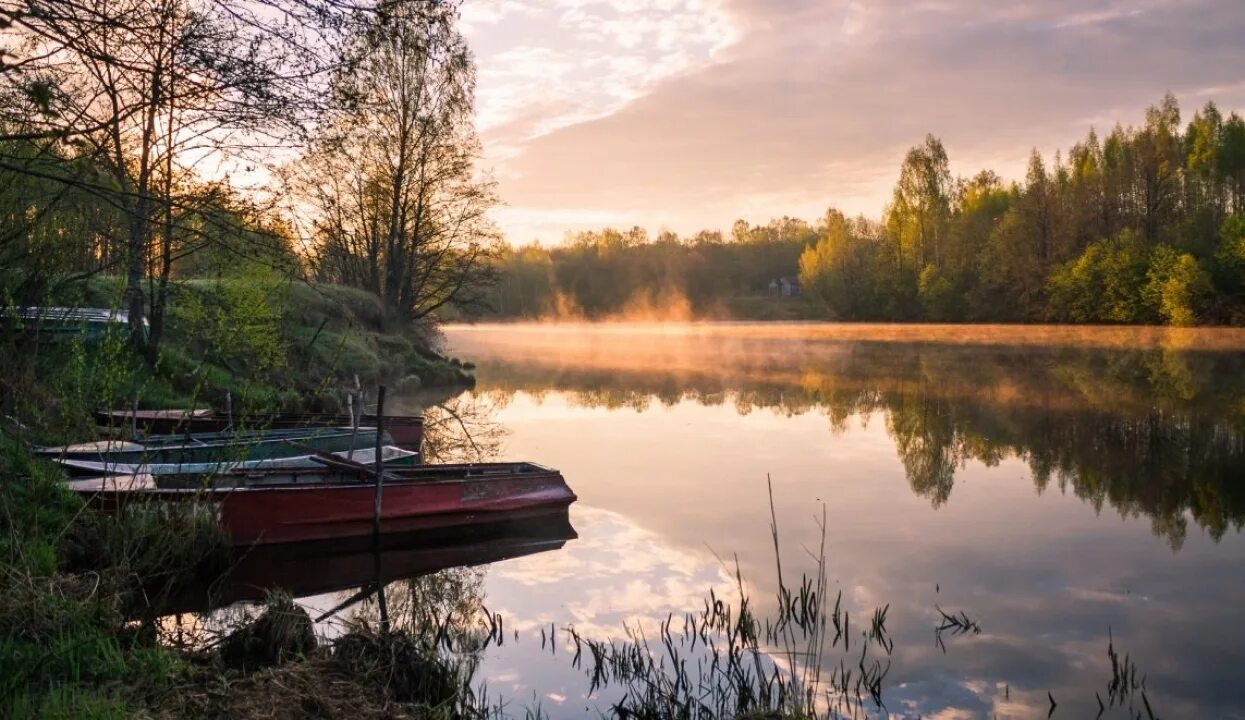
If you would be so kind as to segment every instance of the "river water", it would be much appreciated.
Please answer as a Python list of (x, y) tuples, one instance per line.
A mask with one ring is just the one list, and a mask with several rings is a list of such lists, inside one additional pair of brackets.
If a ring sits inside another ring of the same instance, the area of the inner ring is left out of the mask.
[[(1141, 691), (1157, 716), (1243, 718), (1245, 710), (1245, 332), (1114, 328), (723, 324), (481, 325), (444, 328), (449, 352), (477, 364), (478, 388), (429, 411), (442, 427), (430, 437), (432, 455), (537, 461), (560, 469), (579, 498), (569, 514), (575, 532), (473, 571), (471, 591), (487, 610), (504, 618), (506, 642), (485, 652), (477, 676), (519, 716), (535, 706), (551, 717), (581, 717), (618, 699), (619, 687), (591, 688), (585, 670), (572, 664), (565, 637), (546, 648), (542, 634), (572, 628), (583, 637), (613, 640), (703, 608), (708, 594), (736, 601), (739, 573), (757, 616), (775, 613), (777, 579), (770, 496), (785, 581), (813, 572), (824, 555), (828, 588), (861, 633), (875, 609), (886, 607), (891, 650), (871, 650), (885, 665), (881, 717), (1028, 718), (1097, 716), (1101, 697), (1109, 717), (1146, 716)], [(1110, 648), (1137, 670), (1128, 697), (1113, 697)], [(857, 663), (859, 644), (833, 650), (826, 664)], [(968, 627), (936, 633), (945, 612), (968, 620)], [(330, 606), (349, 593), (317, 595), (318, 607)]]

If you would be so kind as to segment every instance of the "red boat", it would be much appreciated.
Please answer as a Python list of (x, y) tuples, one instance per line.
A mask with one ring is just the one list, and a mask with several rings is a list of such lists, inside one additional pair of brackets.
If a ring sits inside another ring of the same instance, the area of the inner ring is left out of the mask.
[[(197, 488), (183, 477), (177, 480), (192, 487), (161, 487), (152, 476), (120, 476), (71, 481), (69, 487), (106, 512), (116, 512), (130, 502), (203, 502), (211, 504), (235, 545), (264, 544), (365, 536), (373, 532), (374, 480), (363, 469), (352, 471), (336, 468), (231, 474), (206, 477)], [(570, 506), (577, 498), (557, 470), (526, 462), (435, 465), (386, 470), (382, 490), (380, 529), (384, 535), (438, 530), (490, 522), (503, 515), (513, 520)]]
[[(125, 429), (136, 428), (147, 434), (166, 435), (220, 432), (232, 429), (283, 429), (313, 427), (350, 427), (353, 422), (351, 416), (343, 414), (307, 414), (291, 413), (237, 416), (221, 415), (206, 409), (192, 410), (139, 410), (105, 411), (97, 413), (97, 419), (101, 424)], [(392, 439), (392, 444), (405, 450), (420, 451), (424, 432), (424, 416), (385, 415), (384, 429)], [(376, 415), (364, 414), (359, 418), (360, 426), (376, 427)]]

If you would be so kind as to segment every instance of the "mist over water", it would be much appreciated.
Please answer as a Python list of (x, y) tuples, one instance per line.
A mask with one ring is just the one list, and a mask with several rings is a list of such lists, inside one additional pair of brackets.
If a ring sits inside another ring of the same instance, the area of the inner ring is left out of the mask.
[[(859, 618), (888, 603), (896, 643), (884, 696), (892, 717), (1046, 717), (1052, 694), (1063, 717), (1094, 717), (1111, 675), (1108, 639), (1140, 665), (1160, 717), (1245, 717), (1245, 692), (1232, 677), (1245, 659), (1237, 609), (1245, 604), (1245, 542), (1245, 337), (1233, 331), (1115, 328), (614, 323), (447, 327), (451, 352), (479, 364), (474, 402), (502, 432), (496, 451), (505, 458), (534, 460), (558, 467), (581, 498), (571, 513), (579, 538), (558, 551), (492, 565), (483, 584), (489, 606), (529, 626), (570, 624), (603, 637), (623, 637), (622, 622), (651, 623), (698, 608), (711, 587), (728, 593), (735, 558), (764, 613), (772, 609), (773, 563), (765, 482), (771, 476), (786, 573), (812, 569), (807, 550), (820, 542), (815, 518), (825, 503), (831, 588)], [(490, 651), (482, 670), (494, 691), (539, 704), (553, 716), (576, 717), (611, 695), (587, 695), (583, 674), (521, 643)], [(984, 631), (936, 645), (938, 609), (966, 611)]]

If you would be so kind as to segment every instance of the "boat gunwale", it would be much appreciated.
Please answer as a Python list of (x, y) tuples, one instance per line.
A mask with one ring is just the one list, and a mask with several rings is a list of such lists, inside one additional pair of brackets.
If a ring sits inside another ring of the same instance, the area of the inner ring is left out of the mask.
[[(103, 484), (113, 477), (128, 477), (124, 475), (87, 478), (70, 481), (70, 490), (83, 495), (159, 495), (192, 497), (201, 496), (207, 497), (238, 492), (263, 492), (341, 489), (369, 489), (374, 487), (374, 477), (362, 470), (356, 475), (327, 468), (312, 468), (289, 471), (221, 473), (202, 477), (244, 480), (268, 475), (313, 476), (341, 478), (338, 482), (294, 482), (257, 485), (234, 485), (167, 488), (155, 487), (85, 487), (87, 483), (96, 482)], [(505, 481), (517, 479), (557, 479), (574, 496), (561, 471), (531, 462), (522, 461), (514, 463), (479, 463), (395, 468), (387, 473), (381, 487), (389, 488), (415, 486), (459, 485), (489, 481)], [(460, 468), (482, 467), (532, 468), (527, 471), (496, 472), (488, 474), (466, 474), (448, 477), (436, 476)], [(403, 477), (415, 474), (433, 475), (431, 477)], [(349, 481), (345, 478), (358, 478)]]
[[(291, 444), (301, 441), (325, 441), (376, 433), (378, 428), (372, 427), (349, 428), (334, 426), (302, 429), (280, 428), (262, 432), (266, 434), (255, 437), (194, 442), (192, 435), (176, 444), (168, 437), (169, 445), (162, 442), (130, 441), (142, 447), (131, 449), (105, 450), (68, 450), (72, 445), (35, 447), (35, 455), (56, 460), (91, 461), (95, 458), (123, 455), (138, 455), (145, 458), (154, 453), (185, 451), (205, 451), (229, 449), (252, 450), (264, 445)], [(282, 433), (276, 436), (266, 436), (267, 432)]]

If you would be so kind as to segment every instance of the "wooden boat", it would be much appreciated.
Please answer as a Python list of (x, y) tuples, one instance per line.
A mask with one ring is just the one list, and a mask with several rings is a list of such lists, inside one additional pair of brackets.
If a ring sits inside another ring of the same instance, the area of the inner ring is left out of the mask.
[(201, 465), (218, 470), (241, 464), (303, 456), (315, 451), (332, 453), (375, 448), (377, 437), (376, 428), (360, 428), (356, 431), (347, 427), (311, 428), (180, 436), (160, 436), (139, 442), (112, 440), (36, 449), (36, 453), (60, 463), (75, 473), (83, 471), (101, 473), (120, 472), (122, 467), (187, 466)]
[[(0, 329), (34, 330), (40, 342), (56, 343), (71, 339), (78, 339), (88, 342), (97, 342), (110, 333), (129, 333), (129, 317), (128, 312), (106, 308), (39, 307), (16, 308), (0, 308)], [(149, 323), (144, 318), (141, 331), (145, 338), (149, 332)]]
[(454, 567), (471, 567), (559, 549), (577, 537), (566, 507), (539, 514), (523, 513), (521, 517), (499, 512), (487, 522), (454, 529), (385, 536), (378, 551), (369, 536), (352, 540), (311, 541), (236, 548), (228, 573), (207, 583), (186, 587), (163, 609), (168, 612), (201, 612), (239, 602), (262, 602), (271, 588), (279, 588), (297, 597), (362, 588), (364, 593), (380, 584), (415, 577)]
[[(351, 427), (354, 421), (348, 414), (303, 414), (291, 413), (232, 416), (216, 413), (208, 408), (187, 410), (168, 410), (106, 411), (95, 413), (100, 424), (129, 430), (135, 428), (149, 435), (178, 435), (222, 432), (234, 429), (290, 429), (320, 427)], [(420, 415), (385, 415), (384, 430), (389, 434), (391, 443), (397, 447), (418, 452), (423, 444), (424, 418)], [(376, 415), (364, 413), (359, 419), (360, 427), (375, 427)]]
[[(313, 470), (279, 470), (277, 483), (266, 478), (266, 472), (234, 473), (205, 481), (203, 487), (160, 487), (157, 478), (147, 475), (109, 477), (70, 481), (69, 487), (106, 512), (115, 512), (133, 502), (209, 502), (235, 544), (243, 545), (357, 537), (372, 534), (375, 490), (372, 475), (361, 468), (355, 471), (333, 468)], [(577, 499), (558, 471), (529, 462), (438, 465), (385, 469), (379, 529), (384, 534), (419, 532), (467, 526), (489, 521), (503, 513), (515, 518), (567, 507)]]
[[(287, 457), (232, 461), (191, 463), (135, 463), (65, 459), (58, 459), (57, 463), (66, 469), (73, 476), (134, 475), (146, 474), (162, 478), (188, 478), (182, 483), (197, 482), (202, 479), (224, 476), (238, 472), (274, 472), (271, 478), (276, 479), (282, 477), (276, 470), (305, 470), (325, 467), (325, 460), (322, 455), (304, 454)], [(391, 446), (383, 446), (381, 454), (385, 467), (407, 467), (420, 464), (421, 458), (419, 453)], [(363, 448), (336, 452), (329, 454), (352, 462), (368, 465), (375, 464), (375, 448)]]

